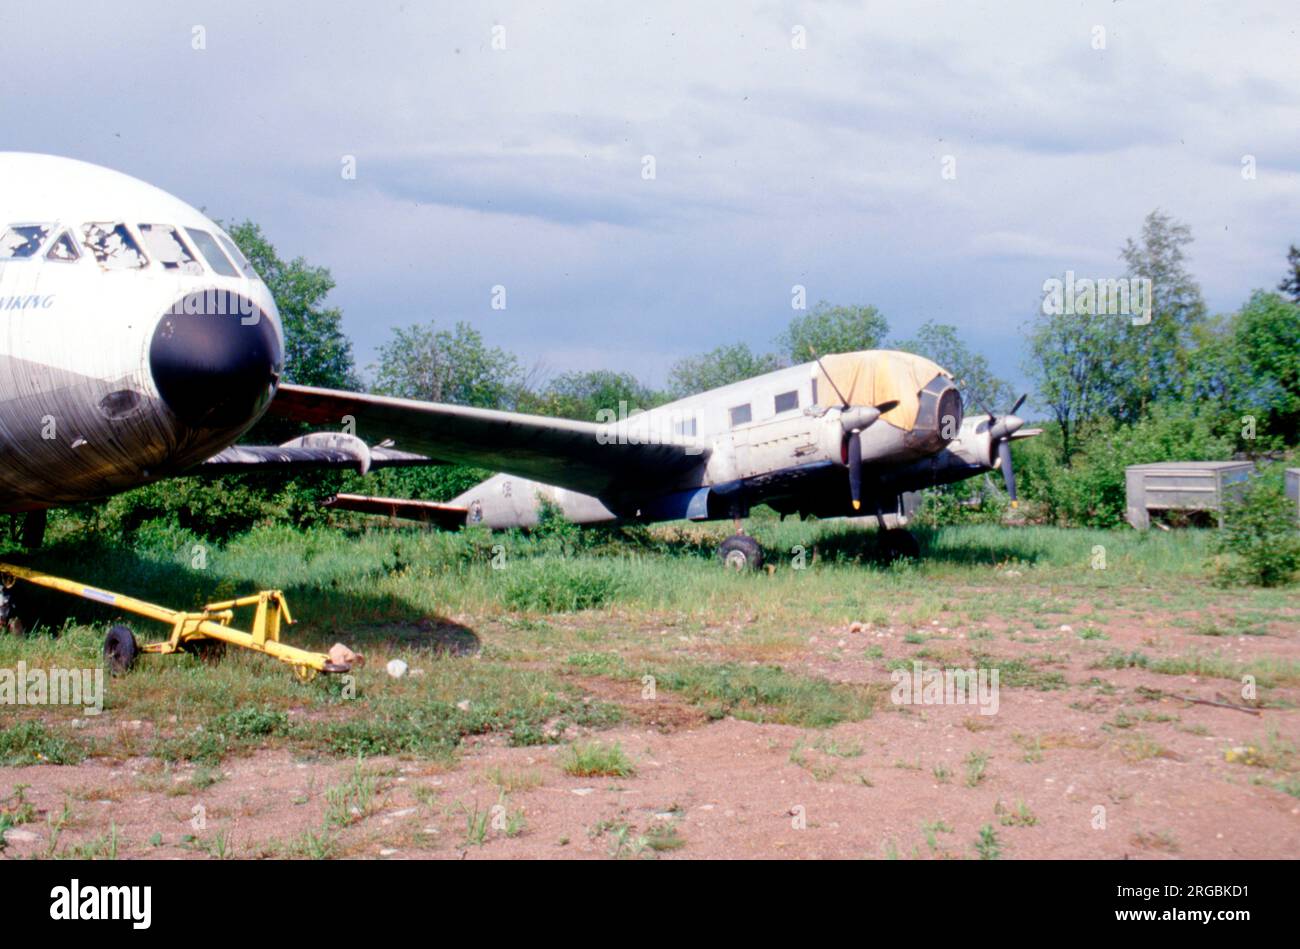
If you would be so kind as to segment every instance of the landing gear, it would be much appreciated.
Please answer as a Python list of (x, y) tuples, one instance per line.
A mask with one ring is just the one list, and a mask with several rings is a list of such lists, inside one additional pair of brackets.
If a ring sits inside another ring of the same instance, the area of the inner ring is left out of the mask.
[(726, 539), (718, 548), (718, 556), (727, 568), (743, 572), (760, 569), (763, 562), (763, 552), (761, 547), (753, 538), (743, 534), (736, 534)]
[(880, 550), (887, 562), (893, 562), (900, 559), (919, 559), (920, 555), (919, 543), (914, 535), (908, 530), (895, 528), (883, 530), (880, 534)]
[(122, 675), (130, 670), (138, 653), (138, 647), (133, 633), (129, 627), (119, 624), (111, 627), (104, 642), (103, 653), (104, 664), (113, 675)]

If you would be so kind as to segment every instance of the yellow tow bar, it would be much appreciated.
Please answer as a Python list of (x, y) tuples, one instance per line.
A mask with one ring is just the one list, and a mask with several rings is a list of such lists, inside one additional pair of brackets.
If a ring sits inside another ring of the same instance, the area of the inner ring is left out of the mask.
[[(172, 630), (168, 640), (137, 646), (132, 632), (124, 627), (113, 627), (105, 641), (104, 659), (112, 672), (123, 673), (131, 667), (138, 652), (164, 654), (185, 651), (186, 647), (214, 641), (260, 652), (291, 665), (300, 679), (309, 681), (319, 673), (347, 673), (351, 666), (333, 662), (325, 654), (306, 651), (279, 642), (281, 624), (293, 624), (283, 593), (278, 590), (268, 590), (235, 599), (210, 603), (198, 612), (177, 611), (128, 596), (107, 591), (17, 565), (0, 562), (0, 581), (6, 589), (11, 588), (18, 579), (96, 602), (116, 607), (170, 625)], [(251, 633), (230, 627), (236, 608), (255, 607)]]

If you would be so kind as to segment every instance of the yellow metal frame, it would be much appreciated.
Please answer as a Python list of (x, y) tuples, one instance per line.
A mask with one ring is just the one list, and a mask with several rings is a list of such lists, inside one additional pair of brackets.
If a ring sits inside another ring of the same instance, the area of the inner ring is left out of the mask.
[[(263, 653), (291, 665), (300, 679), (309, 680), (321, 672), (338, 673), (350, 671), (348, 666), (334, 663), (325, 654), (306, 651), (280, 642), (281, 626), (294, 623), (281, 590), (267, 590), (234, 599), (210, 603), (198, 612), (177, 611), (132, 597), (107, 591), (17, 565), (0, 562), (0, 576), (8, 587), (16, 579), (114, 607), (170, 625), (173, 632), (167, 640), (141, 645), (140, 652), (156, 654), (171, 654), (181, 650), (185, 644), (202, 640), (213, 640)], [(236, 608), (255, 607), (251, 633), (231, 627)]]

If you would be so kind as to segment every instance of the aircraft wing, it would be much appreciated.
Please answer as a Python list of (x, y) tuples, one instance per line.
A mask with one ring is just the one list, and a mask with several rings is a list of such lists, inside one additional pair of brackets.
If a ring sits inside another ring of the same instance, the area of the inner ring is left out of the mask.
[(280, 386), (268, 412), (288, 419), (335, 427), (351, 422), (360, 438), (390, 440), (431, 460), (471, 465), (511, 474), (606, 499), (649, 489), (664, 489), (667, 481), (705, 463), (709, 452), (700, 444), (678, 440), (671, 444), (638, 444), (639, 439), (626, 437), (627, 427), (285, 384)]
[(355, 437), (330, 433), (314, 433), (278, 446), (264, 445), (233, 445), (187, 471), (183, 474), (210, 476), (241, 473), (278, 471), (293, 472), (307, 468), (326, 469), (356, 469), (363, 475), (370, 470), (387, 467), (409, 467), (442, 464), (424, 456), (383, 446), (370, 446)]

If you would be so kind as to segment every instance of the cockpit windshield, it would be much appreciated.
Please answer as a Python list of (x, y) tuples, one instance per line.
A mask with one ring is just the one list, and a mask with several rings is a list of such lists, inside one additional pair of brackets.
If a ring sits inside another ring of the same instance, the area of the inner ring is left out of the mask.
[(107, 270), (139, 269), (147, 266), (148, 260), (124, 223), (89, 223), (84, 226), (84, 244), (91, 252), (100, 266)]
[(229, 255), (249, 279), (256, 280), (261, 279), (256, 271), (232, 239), (218, 231), (217, 238)]
[(212, 235), (206, 231), (187, 227), (186, 232), (213, 270), (220, 275), (230, 277), (238, 277), (240, 274), (226, 257)]
[(7, 228), (0, 237), (0, 259), (26, 259), (36, 255), (52, 230), (52, 224), (31, 224), (29, 225), (13, 225)]
[(158, 224), (140, 224), (139, 229), (147, 251), (164, 269), (176, 271), (190, 275), (200, 275), (204, 272), (202, 265), (195, 257), (173, 226)]

